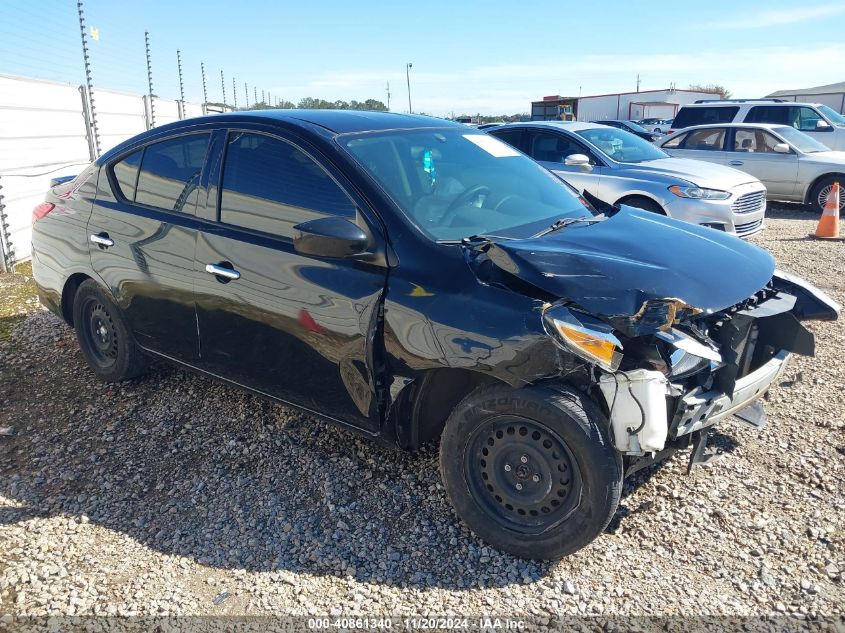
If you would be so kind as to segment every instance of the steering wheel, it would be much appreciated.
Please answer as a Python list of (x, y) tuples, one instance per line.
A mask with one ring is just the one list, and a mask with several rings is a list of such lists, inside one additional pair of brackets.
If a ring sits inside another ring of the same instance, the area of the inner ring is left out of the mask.
[(463, 205), (468, 203), (481, 194), (490, 195), (490, 187), (480, 184), (469, 188), (461, 193), (452, 201), (444, 212), (441, 218), (441, 223), (455, 213), (455, 211)]

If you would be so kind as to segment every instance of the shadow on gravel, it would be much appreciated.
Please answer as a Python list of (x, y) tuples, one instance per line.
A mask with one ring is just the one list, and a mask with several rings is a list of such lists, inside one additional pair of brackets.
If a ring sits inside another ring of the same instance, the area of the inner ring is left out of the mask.
[[(132, 382), (111, 386), (96, 381), (83, 362), (71, 330), (49, 313), (32, 314), (14, 335), (14, 347), (0, 343), (0, 406), (16, 434), (0, 438), (0, 493), (23, 506), (0, 509), (0, 525), (16, 524), (38, 517), (69, 515), (127, 535), (149, 548), (213, 567), (259, 571), (287, 571), (355, 578), (368, 582), (461, 589), (504, 586), (538, 581), (549, 574), (553, 565), (518, 560), (484, 545), (459, 524), (440, 484), (435, 449), (427, 448), (415, 457), (380, 446), (300, 414), (200, 376), (166, 366)], [(590, 549), (563, 562), (572, 574), (585, 565), (594, 551)], [(644, 470), (626, 486), (628, 496), (655, 473)]]

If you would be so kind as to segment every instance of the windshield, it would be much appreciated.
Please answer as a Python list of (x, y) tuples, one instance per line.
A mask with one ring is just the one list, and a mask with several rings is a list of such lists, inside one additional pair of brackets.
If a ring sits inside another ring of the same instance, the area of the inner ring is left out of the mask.
[(608, 127), (580, 130), (575, 133), (586, 139), (614, 161), (628, 163), (638, 163), (653, 160), (668, 158), (667, 154), (647, 141), (627, 131)]
[(798, 150), (805, 153), (809, 153), (831, 151), (828, 147), (810, 136), (790, 126), (785, 126), (772, 129)]
[(487, 134), (457, 129), (417, 129), (366, 133), (340, 136), (337, 140), (389, 194), (402, 210), (418, 227), (435, 240), (452, 241), (475, 235), (497, 235), (509, 237), (529, 237), (559, 218), (591, 216), (597, 213), (563, 182), (541, 166), (498, 139)]
[(816, 108), (821, 112), (827, 117), (829, 121), (838, 127), (845, 127), (845, 116), (838, 113), (827, 105), (820, 105)]

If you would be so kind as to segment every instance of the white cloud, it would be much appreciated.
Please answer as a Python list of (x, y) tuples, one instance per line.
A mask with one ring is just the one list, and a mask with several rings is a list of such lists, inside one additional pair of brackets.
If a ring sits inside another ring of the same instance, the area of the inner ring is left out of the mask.
[(845, 14), (845, 4), (838, 3), (813, 6), (803, 6), (797, 3), (791, 8), (787, 9), (764, 11), (756, 13), (747, 13), (735, 15), (730, 19), (715, 21), (705, 25), (705, 28), (728, 29), (753, 29), (789, 25), (838, 15)]
[[(499, 114), (529, 111), (531, 101), (550, 94), (573, 96), (584, 95), (622, 92), (635, 89), (636, 74), (643, 76), (642, 90), (665, 88), (673, 82), (679, 89), (693, 83), (715, 83), (724, 85), (737, 97), (760, 97), (780, 89), (807, 87), (831, 82), (830, 69), (845, 68), (845, 42), (800, 47), (793, 46), (721, 49), (683, 54), (619, 54), (571, 56), (560, 62), (455, 67), (452, 72), (426, 71), (414, 68), (410, 74), (413, 110), (439, 115), (450, 114)], [(271, 87), (271, 91), (294, 101), (306, 96), (344, 100), (374, 98), (386, 101), (386, 81), (390, 82), (392, 95), (391, 108), (396, 111), (407, 110), (406, 76), (403, 70), (369, 68), (324, 72), (292, 86)]]

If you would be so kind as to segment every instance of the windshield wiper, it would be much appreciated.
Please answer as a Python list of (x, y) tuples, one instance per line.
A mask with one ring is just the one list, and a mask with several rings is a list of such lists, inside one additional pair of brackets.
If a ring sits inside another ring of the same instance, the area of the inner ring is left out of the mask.
[(548, 234), (556, 231), (576, 223), (584, 222), (585, 223), (593, 223), (601, 221), (604, 218), (585, 216), (578, 217), (560, 218), (547, 228), (532, 236), (532, 239), (544, 236)]

